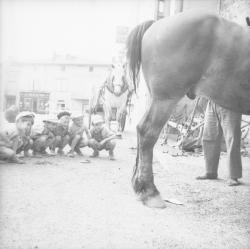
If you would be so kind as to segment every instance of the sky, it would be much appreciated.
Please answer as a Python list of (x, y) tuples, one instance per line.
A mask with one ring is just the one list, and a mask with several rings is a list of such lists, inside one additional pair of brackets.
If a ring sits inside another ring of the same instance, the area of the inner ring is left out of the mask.
[(134, 26), (138, 15), (135, 2), (140, 0), (106, 0), (84, 0), (80, 1), (72, 0), (1, 0), (1, 60), (11, 59), (24, 60), (36, 60), (52, 58), (53, 54), (68, 54), (73, 55), (87, 61), (107, 62), (116, 52), (117, 46), (115, 43), (116, 31), (116, 26)]

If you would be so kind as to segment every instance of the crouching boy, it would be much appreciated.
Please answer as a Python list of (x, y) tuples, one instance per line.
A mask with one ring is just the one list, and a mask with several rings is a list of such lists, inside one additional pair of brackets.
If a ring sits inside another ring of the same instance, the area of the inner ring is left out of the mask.
[[(36, 155), (47, 155), (46, 149), (54, 146), (55, 140), (55, 134), (54, 134), (57, 124), (57, 120), (49, 119), (43, 121), (44, 125), (43, 129), (40, 131), (33, 131), (32, 137), (34, 142), (33, 143), (33, 154)], [(49, 153), (52, 154), (54, 153)]]
[(56, 148), (58, 148), (58, 149), (57, 153), (60, 155), (64, 155), (63, 149), (69, 142), (70, 136), (69, 138), (69, 133), (68, 128), (69, 130), (70, 116), (71, 115), (70, 113), (66, 111), (62, 111), (57, 115), (58, 121), (55, 131), (55, 141), (52, 147), (51, 148), (54, 153)]
[[(83, 115), (74, 115), (72, 118), (72, 123), (69, 129), (69, 134), (70, 138), (69, 143), (71, 148), (67, 156), (74, 157), (74, 152), (78, 153), (77, 154), (82, 156), (83, 155), (80, 149), (88, 145), (88, 141), (91, 137), (89, 130), (85, 125), (83, 119)], [(86, 136), (85, 138), (84, 136), (84, 132)]]
[(108, 151), (109, 153), (109, 158), (110, 160), (114, 160), (114, 149), (117, 143), (113, 140), (118, 137), (104, 125), (104, 122), (102, 117), (98, 115), (97, 115), (93, 117), (92, 124), (93, 126), (90, 131), (91, 137), (88, 144), (94, 151), (92, 157), (98, 157), (99, 155), (99, 151), (103, 150), (104, 149)]
[(26, 119), (26, 120), (30, 120), (31, 124), (31, 126), (28, 126), (25, 132), (26, 133), (21, 136), (22, 141), (22, 145), (18, 148), (17, 149), (16, 154), (18, 154), (22, 152), (24, 153), (24, 157), (30, 157), (29, 150), (33, 148), (33, 140), (31, 137), (32, 125), (33, 127), (34, 123), (35, 114), (31, 112), (25, 111), (26, 112), (21, 112), (21, 113), (17, 115), (16, 119), (18, 120), (20, 116)]
[(8, 124), (6, 128), (3, 129), (0, 133), (0, 160), (3, 160), (9, 162), (20, 163), (24, 163), (23, 161), (17, 158), (16, 154), (19, 149), (24, 145), (23, 141), (23, 137), (25, 137), (27, 133), (31, 128), (32, 124), (30, 113), (24, 112), (17, 115), (15, 124)]

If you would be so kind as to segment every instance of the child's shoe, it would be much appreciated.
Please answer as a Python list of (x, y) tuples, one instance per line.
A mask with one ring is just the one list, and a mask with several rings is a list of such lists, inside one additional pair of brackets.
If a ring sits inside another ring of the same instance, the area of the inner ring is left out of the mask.
[(70, 150), (67, 155), (68, 156), (70, 157), (74, 157), (74, 151)]
[(58, 149), (57, 154), (60, 155), (64, 155), (64, 151), (62, 149)]
[(99, 151), (95, 150), (94, 149), (93, 155), (92, 153), (91, 157), (95, 158), (93, 157), (98, 157), (99, 155)]
[(80, 149), (81, 148), (75, 148), (74, 150), (79, 156), (83, 156), (83, 154)]

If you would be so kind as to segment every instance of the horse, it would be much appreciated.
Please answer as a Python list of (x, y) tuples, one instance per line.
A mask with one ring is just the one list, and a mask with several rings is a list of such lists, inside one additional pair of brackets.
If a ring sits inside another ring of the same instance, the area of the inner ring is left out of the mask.
[(118, 124), (118, 132), (123, 132), (124, 130), (127, 112), (127, 107), (131, 98), (132, 92), (131, 86), (130, 86), (127, 75), (126, 64), (117, 64), (110, 67), (109, 73), (105, 81), (101, 86), (98, 91), (97, 97), (94, 105), (95, 113), (99, 109), (103, 109), (105, 122), (108, 127), (110, 127), (110, 123), (112, 120), (116, 120)]
[(155, 144), (163, 127), (169, 118), (173, 109), (181, 98), (186, 95), (193, 97), (202, 96), (209, 98), (217, 104), (225, 108), (248, 115), (250, 114), (250, 29), (227, 20), (212, 13), (183, 12), (174, 16), (161, 19), (157, 21), (150, 20), (136, 26), (129, 34), (126, 45), (127, 51), (127, 60), (129, 67), (129, 72), (136, 90), (139, 83), (139, 73), (141, 68), (149, 91), (151, 100), (146, 112), (137, 126), (137, 155), (132, 178), (133, 189), (143, 203), (151, 208), (165, 208), (166, 205), (154, 183), (153, 170), (152, 166), (153, 150)]

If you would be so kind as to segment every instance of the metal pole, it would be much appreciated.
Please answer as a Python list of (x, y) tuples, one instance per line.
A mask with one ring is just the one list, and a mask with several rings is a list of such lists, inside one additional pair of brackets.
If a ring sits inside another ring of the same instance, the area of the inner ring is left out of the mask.
[(222, 6), (221, 0), (218, 0), (217, 7), (217, 11), (220, 16), (221, 13), (221, 4)]
[(35, 89), (34, 91), (35, 87), (35, 81), (33, 78), (32, 91), (32, 111), (33, 113), (35, 108), (34, 107), (34, 96), (36, 95), (34, 93)]
[(5, 100), (4, 102), (5, 94), (5, 83), (4, 70), (4, 66), (2, 62), (0, 65), (0, 128), (2, 124), (3, 126), (4, 118), (4, 106)]

